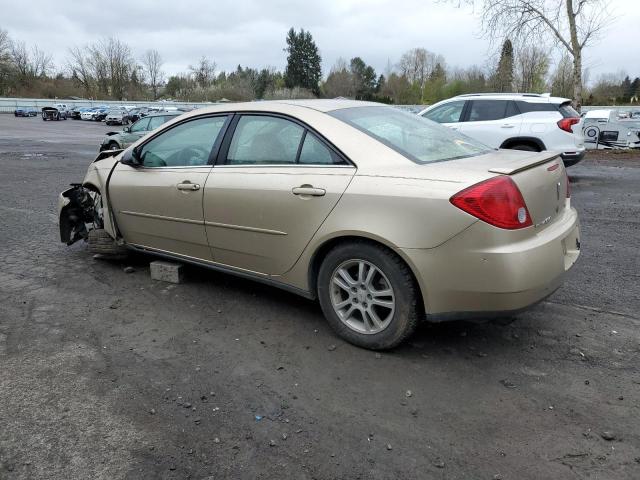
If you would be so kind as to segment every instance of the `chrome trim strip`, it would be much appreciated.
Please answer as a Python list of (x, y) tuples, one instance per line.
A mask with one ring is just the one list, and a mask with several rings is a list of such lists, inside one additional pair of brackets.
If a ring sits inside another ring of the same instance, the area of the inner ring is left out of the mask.
[(215, 169), (224, 168), (222, 169), (231, 168), (264, 168), (262, 167), (272, 168), (276, 167), (283, 168), (328, 168), (351, 169), (356, 170), (356, 167), (352, 165), (334, 165), (326, 164), (328, 165), (312, 164), (301, 164), (294, 163), (290, 164), (221, 164), (213, 166)]
[(201, 220), (196, 220), (180, 218), (158, 215), (139, 212), (128, 211), (124, 211), (120, 210), (119, 213), (133, 216), (154, 219), (177, 222), (191, 224), (203, 225), (205, 221)]
[(243, 226), (230, 224), (226, 224), (217, 222), (206, 221), (203, 223), (207, 226), (211, 226), (236, 230), (247, 231), (272, 235), (287, 235), (287, 233), (285, 232), (274, 230), (265, 229), (254, 227)]
[(136, 244), (126, 244), (126, 247), (136, 251), (140, 251), (152, 254), (169, 259), (181, 261), (213, 270), (252, 280), (284, 290), (298, 295), (311, 300), (315, 300), (317, 296), (313, 293), (270, 278), (268, 275), (250, 271), (238, 269), (233, 267), (178, 254), (173, 253)]

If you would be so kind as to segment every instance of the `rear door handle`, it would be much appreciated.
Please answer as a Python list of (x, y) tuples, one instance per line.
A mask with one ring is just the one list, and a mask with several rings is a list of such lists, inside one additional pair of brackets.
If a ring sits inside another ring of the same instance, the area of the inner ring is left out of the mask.
[(195, 191), (199, 190), (200, 189), (200, 185), (198, 184), (192, 183), (188, 181), (184, 181), (184, 182), (178, 184), (177, 187), (178, 190)]
[(323, 196), (326, 194), (326, 190), (321, 188), (316, 188), (310, 185), (301, 185), (303, 186), (295, 187), (291, 190), (294, 195), (307, 196)]
[(500, 127), (503, 128), (513, 128), (516, 126), (512, 124), (504, 124)]

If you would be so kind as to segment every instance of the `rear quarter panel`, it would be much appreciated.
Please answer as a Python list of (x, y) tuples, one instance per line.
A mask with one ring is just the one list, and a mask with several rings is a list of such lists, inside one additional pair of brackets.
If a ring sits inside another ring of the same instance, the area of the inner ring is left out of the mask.
[(445, 242), (478, 220), (453, 206), (449, 201), (450, 197), (462, 188), (460, 183), (422, 179), (373, 176), (356, 174), (340, 201), (319, 229), (292, 269), (283, 276), (283, 280), (303, 289), (309, 289), (309, 272), (310, 264), (316, 252), (327, 242), (340, 237), (357, 237), (370, 239), (387, 246), (405, 258), (412, 268), (408, 258), (404, 257), (401, 248), (432, 249)]

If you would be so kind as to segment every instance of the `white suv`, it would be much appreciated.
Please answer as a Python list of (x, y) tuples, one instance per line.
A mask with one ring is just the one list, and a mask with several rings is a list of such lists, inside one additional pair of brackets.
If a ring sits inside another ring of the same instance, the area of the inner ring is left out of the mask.
[(566, 166), (574, 165), (586, 155), (580, 115), (572, 108), (570, 99), (551, 97), (547, 94), (493, 94), (472, 94), (462, 95), (434, 104), (418, 114), (459, 131), (493, 148), (512, 149), (534, 151), (550, 150), (559, 152)]

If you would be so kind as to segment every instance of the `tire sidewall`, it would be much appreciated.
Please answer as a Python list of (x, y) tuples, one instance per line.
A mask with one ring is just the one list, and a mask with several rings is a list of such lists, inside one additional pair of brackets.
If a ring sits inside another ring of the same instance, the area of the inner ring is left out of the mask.
[[(417, 313), (416, 291), (414, 283), (407, 266), (393, 253), (383, 248), (366, 243), (343, 244), (330, 251), (325, 258), (320, 268), (318, 276), (318, 296), (321, 307), (328, 322), (337, 334), (351, 343), (365, 348), (379, 350), (392, 348), (402, 342), (415, 328)], [(393, 290), (396, 303), (392, 320), (386, 328), (380, 332), (373, 334), (364, 334), (353, 330), (343, 323), (335, 311), (331, 302), (331, 295), (330, 284), (333, 273), (337, 267), (348, 260), (364, 260), (374, 265), (384, 273), (390, 283)]]

